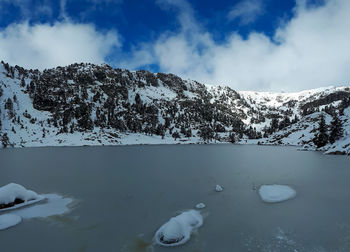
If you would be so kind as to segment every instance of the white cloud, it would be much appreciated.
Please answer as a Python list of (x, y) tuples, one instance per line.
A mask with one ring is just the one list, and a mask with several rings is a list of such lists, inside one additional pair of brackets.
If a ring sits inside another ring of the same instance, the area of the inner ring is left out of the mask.
[(63, 22), (57, 22), (52, 25), (48, 24), (38, 24), (31, 26), (26, 22), (18, 24), (13, 24), (0, 31), (0, 45), (1, 59), (13, 65), (16, 64), (26, 68), (37, 68), (41, 69), (66, 65), (77, 62), (82, 62), (101, 63), (105, 62), (105, 57), (114, 49), (120, 46), (117, 33), (116, 31), (110, 31), (105, 33), (97, 32), (93, 25), (85, 24), (76, 24), (65, 21)]
[[(180, 11), (179, 17), (184, 16), (191, 22), (182, 25), (181, 31), (176, 33), (168, 31), (161, 35), (156, 42), (140, 45), (134, 51), (134, 58), (124, 62), (125, 66), (134, 68), (144, 66), (148, 64), (159, 64), (161, 71), (174, 73), (181, 76), (212, 84), (224, 84), (239, 90), (271, 90), (286, 91), (306, 89), (329, 85), (344, 84), (349, 84), (350, 76), (350, 52), (349, 48), (350, 40), (350, 0), (328, 0), (321, 6), (309, 8), (304, 5), (305, 1), (297, 1), (294, 17), (278, 28), (273, 39), (261, 33), (252, 32), (246, 40), (233, 31), (226, 41), (219, 43), (213, 40), (211, 34), (206, 31), (194, 20), (191, 9), (177, 7)], [(170, 4), (175, 1), (165, 0)]]
[(262, 0), (243, 0), (233, 6), (227, 16), (230, 21), (232, 21), (236, 19), (239, 19), (241, 25), (246, 25), (254, 22), (264, 11)]

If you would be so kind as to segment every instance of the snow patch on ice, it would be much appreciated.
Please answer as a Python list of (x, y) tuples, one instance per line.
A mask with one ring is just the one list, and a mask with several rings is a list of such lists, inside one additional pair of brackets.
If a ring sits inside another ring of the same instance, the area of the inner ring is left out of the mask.
[(24, 203), (17, 204), (11, 207), (0, 209), (0, 212), (6, 212), (11, 211), (15, 209), (22, 208), (26, 206), (32, 205), (34, 204), (42, 201), (45, 200), (45, 197), (41, 195), (39, 195), (38, 194), (37, 199), (32, 200), (24, 202)]
[(203, 203), (198, 203), (195, 207), (198, 209), (202, 209), (206, 207), (207, 206)]
[(218, 185), (216, 185), (215, 190), (215, 191), (219, 192), (223, 191), (223, 190), (222, 186)]
[(187, 242), (190, 238), (191, 234), (193, 230), (199, 227), (203, 224), (203, 218), (198, 210), (189, 210), (175, 217), (173, 217), (166, 223), (161, 226), (158, 230), (155, 235), (155, 239), (156, 243), (160, 245), (169, 247), (181, 245)]
[[(46, 199), (42, 203), (25, 207), (21, 206), (23, 208), (19, 209), (13, 210), (14, 208), (9, 209), (9, 208), (3, 210), (11, 211), (11, 214), (4, 214), (0, 215), (0, 230), (6, 229), (16, 225), (20, 223), (23, 219), (40, 218), (44, 218), (49, 217), (55, 215), (61, 215), (69, 211), (68, 205), (72, 202), (72, 198), (63, 198), (62, 196), (55, 194), (46, 194), (42, 195), (38, 195), (40, 200)], [(29, 202), (32, 203), (32, 201)]]
[(9, 228), (18, 224), (22, 221), (22, 218), (20, 216), (12, 214), (2, 214), (4, 215), (0, 215), (0, 230), (4, 230)]
[(288, 186), (284, 185), (262, 185), (259, 190), (259, 194), (261, 198), (264, 202), (271, 203), (275, 203), (284, 201), (295, 197), (296, 195), (296, 191), (292, 188)]
[(41, 204), (39, 204), (29, 207), (13, 211), (11, 212), (20, 216), (24, 219), (37, 218), (44, 218), (55, 215), (61, 215), (68, 212), (69, 210), (68, 205), (74, 201), (70, 198), (64, 198), (63, 196), (55, 194), (44, 194), (43, 197), (47, 199), (46, 201)]

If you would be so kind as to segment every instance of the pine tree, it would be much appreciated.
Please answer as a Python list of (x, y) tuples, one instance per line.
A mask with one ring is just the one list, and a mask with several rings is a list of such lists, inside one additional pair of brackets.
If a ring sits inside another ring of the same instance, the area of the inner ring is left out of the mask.
[(272, 133), (277, 131), (279, 126), (279, 122), (278, 118), (274, 118), (276, 117), (272, 118), (271, 122), (270, 123), (269, 133), (272, 134)]
[(235, 136), (233, 132), (230, 132), (229, 136), (229, 140), (231, 143), (235, 143), (236, 141)]
[(319, 126), (315, 134), (315, 136), (313, 140), (313, 142), (316, 146), (318, 148), (325, 146), (328, 142), (329, 137), (327, 133), (327, 127), (325, 121), (324, 115), (322, 114), (321, 113), (319, 124)]
[(201, 139), (203, 139), (204, 142), (208, 142), (211, 141), (214, 137), (214, 132), (210, 126), (208, 125), (203, 125), (205, 126), (201, 126), (199, 131), (198, 134), (199, 135)]
[(297, 115), (295, 115), (294, 120), (293, 118), (292, 123), (295, 123), (299, 121), (299, 119)]
[(192, 132), (191, 128), (187, 128), (189, 129), (186, 131), (185, 137), (190, 138), (192, 136)]
[(21, 87), (25, 87), (25, 83), (24, 76), (21, 80)]
[(6, 148), (9, 144), (9, 139), (7, 135), (7, 133), (5, 133), (2, 135), (2, 139), (0, 140), (2, 140), (2, 144), (3, 148)]
[(172, 135), (172, 136), (176, 141), (176, 139), (180, 138), (180, 136), (178, 132), (176, 130)]
[(331, 130), (329, 138), (330, 143), (333, 144), (336, 140), (340, 139), (343, 135), (343, 130), (342, 125), (340, 120), (336, 114), (334, 114), (333, 119), (331, 123)]

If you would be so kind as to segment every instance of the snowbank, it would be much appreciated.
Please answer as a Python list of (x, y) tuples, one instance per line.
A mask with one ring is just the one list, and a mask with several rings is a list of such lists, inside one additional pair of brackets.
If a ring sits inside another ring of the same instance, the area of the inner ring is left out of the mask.
[(285, 185), (262, 185), (259, 190), (259, 194), (261, 198), (264, 202), (271, 203), (275, 203), (287, 200), (295, 197), (296, 195), (296, 191), (290, 187)]
[(29, 190), (28, 190), (22, 186), (14, 183), (10, 183), (10, 184), (4, 186), (0, 188), (0, 211), (2, 211), (14, 209), (21, 207), (38, 202), (44, 199), (44, 197), (39, 195), (33, 191)]
[(157, 244), (164, 246), (176, 246), (181, 245), (187, 242), (190, 238), (191, 232), (195, 229), (199, 227), (203, 224), (203, 218), (199, 212), (195, 210), (189, 210), (177, 216), (172, 218), (166, 223), (159, 228), (155, 235), (155, 240)]
[(16, 225), (20, 223), (22, 220), (22, 218), (20, 216), (12, 214), (2, 214), (4, 215), (0, 215), (0, 230), (3, 230)]

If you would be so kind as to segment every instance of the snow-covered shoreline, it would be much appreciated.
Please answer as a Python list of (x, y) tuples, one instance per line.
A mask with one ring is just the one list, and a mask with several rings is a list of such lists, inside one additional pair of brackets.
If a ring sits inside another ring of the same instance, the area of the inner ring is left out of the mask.
[[(350, 152), (347, 152), (336, 146), (327, 150), (326, 148), (318, 149), (311, 147), (306, 147), (301, 145), (285, 143), (281, 144), (276, 143), (264, 142), (265, 139), (245, 139), (235, 143), (231, 143), (226, 141), (217, 141), (205, 142), (198, 137), (194, 137), (174, 140), (171, 136), (165, 136), (163, 140), (160, 136), (150, 136), (140, 133), (120, 135), (120, 138), (115, 139), (113, 142), (100, 140), (79, 140), (76, 136), (69, 139), (68, 135), (66, 139), (62, 140), (62, 138), (51, 139), (51, 141), (25, 143), (20, 146), (16, 145), (12, 146), (12, 148), (34, 148), (57, 147), (76, 147), (115, 146), (129, 146), (152, 145), (180, 145), (178, 144), (187, 145), (231, 145), (229, 144), (238, 145), (252, 145), (267, 146), (294, 147), (301, 151), (316, 151), (331, 155), (350, 155)], [(89, 136), (88, 132), (81, 135)], [(0, 146), (0, 151), (5, 149)]]

